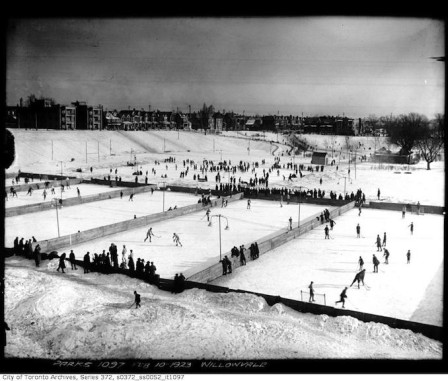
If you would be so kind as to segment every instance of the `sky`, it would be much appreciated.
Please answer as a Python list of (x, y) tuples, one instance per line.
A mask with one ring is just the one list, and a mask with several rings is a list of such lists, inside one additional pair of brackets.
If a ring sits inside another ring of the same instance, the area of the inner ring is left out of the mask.
[(444, 21), (429, 18), (367, 17), (312, 17), (159, 18), (94, 18), (10, 19), (7, 30), (6, 81), (6, 99), (8, 105), (14, 105), (31, 94), (54, 98), (59, 104), (69, 104), (77, 100), (118, 110), (131, 108), (188, 111), (190, 104), (192, 111), (211, 104), (218, 110), (233, 111), (249, 115), (288, 114), (304, 116), (322, 114), (355, 117), (378, 116), (416, 112), (433, 119), (435, 113), (444, 113), (445, 79), (445, 64), (429, 57), (445, 56)]

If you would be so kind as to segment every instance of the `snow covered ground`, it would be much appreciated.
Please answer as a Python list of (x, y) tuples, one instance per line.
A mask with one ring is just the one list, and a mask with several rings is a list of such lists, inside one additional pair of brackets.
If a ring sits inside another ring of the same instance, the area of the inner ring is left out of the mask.
[[(414, 333), (345, 317), (334, 318), (297, 313), (280, 304), (270, 307), (261, 299), (252, 295), (213, 294), (198, 290), (189, 290), (177, 295), (171, 295), (145, 283), (119, 275), (82, 274), (82, 270), (56, 273), (57, 261), (44, 261), (41, 268), (36, 269), (33, 262), (14, 257), (6, 260), (5, 316), (12, 329), (8, 334), (7, 356), (19, 357), (162, 358), (384, 358), (405, 359), (442, 358), (442, 344)], [(353, 287), (348, 291), (347, 308), (380, 312), (390, 316), (392, 304), (396, 313), (416, 321), (439, 323), (443, 305), (440, 300), (443, 277), (443, 218), (439, 216), (413, 216), (416, 229), (412, 238), (404, 224), (409, 222), (411, 214), (402, 222), (400, 213), (364, 209), (360, 222), (365, 240), (353, 238), (357, 210), (337, 218), (332, 240), (323, 241), (323, 232), (317, 229), (261, 257), (222, 281), (235, 281), (240, 289), (257, 286), (258, 291), (296, 298), (313, 279), (318, 293), (327, 293), (327, 304), (333, 303), (343, 286), (350, 284), (356, 272), (356, 259), (362, 254), (370, 272), (375, 236), (387, 230), (391, 254), (389, 265), (381, 264), (379, 274), (366, 273), (366, 283), (371, 289)], [(121, 131), (13, 131), (16, 141), (16, 160), (7, 172), (60, 173), (60, 159), (64, 162), (64, 174), (86, 178), (107, 176), (113, 167), (124, 180), (134, 180), (133, 169), (125, 164), (135, 157), (144, 173), (148, 171), (149, 183), (156, 184), (161, 181), (194, 187), (199, 184), (192, 177), (200, 172), (191, 169), (186, 177), (181, 179), (182, 160), (190, 159), (200, 164), (204, 158), (216, 162), (224, 160), (267, 163), (256, 169), (258, 176), (273, 164), (275, 151), (282, 165), (290, 162), (310, 165), (311, 157), (287, 156), (289, 147), (273, 138), (274, 143), (180, 131), (125, 132)], [(287, 176), (293, 171), (285, 169), (270, 174), (270, 186), (301, 186), (343, 192), (345, 186), (348, 193), (361, 188), (369, 200), (375, 200), (378, 187), (383, 201), (444, 205), (444, 162), (433, 163), (429, 172), (424, 161), (409, 168), (397, 165), (382, 168), (369, 162), (357, 165), (356, 176), (352, 163), (349, 180), (347, 156), (334, 156), (339, 168), (327, 167), (324, 172), (304, 172), (305, 177), (288, 183)], [(55, 211), (51, 210), (45, 219), (30, 223), (33, 213), (16, 225), (6, 219), (6, 242), (12, 242), (18, 229), (23, 229), (25, 238), (35, 235), (36, 229), (42, 229), (42, 236), (57, 236)], [(229, 220), (230, 232), (236, 230), (239, 235), (231, 245), (250, 241), (263, 235), (264, 221), (254, 232), (243, 205)], [(290, 214), (296, 222), (297, 205), (292, 205), (291, 213), (281, 216), (266, 208), (258, 208), (264, 216), (272, 219), (272, 225), (285, 227)], [(171, 240), (174, 223), (180, 230), (191, 225), (176, 220), (159, 225), (167, 249), (176, 249)], [(143, 207), (137, 205), (138, 194), (134, 202), (135, 211), (121, 210), (119, 204), (110, 208), (111, 218), (128, 219), (128, 214), (138, 214)], [(203, 219), (204, 228), (188, 234), (198, 237), (218, 235), (216, 220), (210, 228)], [(59, 211), (73, 219), (67, 229), (75, 232), (79, 230), (74, 206)], [(142, 294), (143, 306), (140, 310), (129, 309), (134, 288)], [(216, 257), (218, 250), (216, 237), (211, 239), (206, 253)], [(208, 172), (209, 183), (199, 183), (205, 189), (215, 187), (215, 172)], [(107, 213), (105, 200), (90, 215), (90, 220), (98, 219), (94, 213)], [(364, 147), (378, 147), (373, 138), (360, 138)], [(255, 174), (250, 172), (236, 172), (235, 177), (246, 181)], [(413, 254), (410, 266), (403, 263), (407, 245)], [(325, 137), (313, 136), (319, 149), (325, 147)], [(188, 242), (187, 235), (180, 239), (189, 248), (198, 245), (196, 241)], [(163, 262), (150, 255), (162, 275)], [(163, 163), (170, 156), (176, 156), (176, 163)], [(256, 200), (252, 204), (252, 217), (257, 213)], [(230, 204), (222, 213), (230, 213), (235, 204)], [(276, 283), (279, 291), (267, 292)], [(222, 181), (226, 183), (228, 175), (221, 172)], [(100, 217), (95, 223), (111, 223)], [(275, 275), (264, 273), (270, 267)]]
[[(407, 330), (394, 329), (382, 324), (361, 322), (348, 316), (334, 317), (299, 313), (281, 304), (269, 307), (263, 298), (248, 294), (215, 294), (200, 290), (188, 290), (180, 294), (170, 294), (138, 280), (119, 275), (84, 274), (81, 269), (64, 274), (56, 272), (57, 260), (43, 261), (41, 267), (36, 269), (31, 261), (14, 257), (6, 259), (5, 318), (11, 328), (7, 333), (6, 357), (65, 359), (87, 358), (92, 359), (284, 359), (336, 359), (442, 359), (442, 343)], [(134, 289), (142, 295), (141, 309), (131, 308)]]

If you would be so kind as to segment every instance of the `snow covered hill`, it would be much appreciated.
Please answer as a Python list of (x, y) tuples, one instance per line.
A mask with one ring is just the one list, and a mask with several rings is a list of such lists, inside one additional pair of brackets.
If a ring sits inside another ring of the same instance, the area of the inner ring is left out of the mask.
[[(33, 262), (16, 257), (6, 259), (5, 317), (12, 330), (7, 333), (8, 344), (5, 350), (6, 357), (53, 359), (76, 358), (105, 359), (109, 358), (124, 359), (307, 359), (348, 359), (442, 359), (442, 343), (407, 330), (392, 329), (383, 324), (365, 323), (346, 316), (336, 318), (299, 313), (279, 304), (269, 307), (263, 298), (248, 294), (217, 294), (195, 289), (178, 294), (170, 294), (138, 280), (121, 275), (83, 274), (83, 269), (69, 270), (64, 274), (56, 271), (58, 260), (43, 261), (40, 268), (35, 268)], [(140, 309), (131, 308), (134, 289), (142, 295), (142, 305)]]

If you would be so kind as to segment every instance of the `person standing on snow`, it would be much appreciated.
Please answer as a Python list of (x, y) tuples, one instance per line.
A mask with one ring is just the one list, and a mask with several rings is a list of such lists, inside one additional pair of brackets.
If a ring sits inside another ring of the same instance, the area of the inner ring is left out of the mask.
[(77, 270), (75, 259), (75, 255), (73, 251), (74, 250), (71, 250), (69, 255), (69, 259), (71, 264), (71, 269)]
[(359, 223), (358, 223), (356, 227), (357, 238), (360, 238), (360, 228), (361, 230)]
[(329, 236), (329, 229), (327, 224), (324, 230), (325, 232), (325, 238), (323, 239), (327, 239), (331, 238)]
[(66, 267), (65, 265), (65, 261), (66, 255), (64, 252), (59, 259), (59, 265), (57, 269), (58, 273), (60, 268), (62, 271), (62, 273), (65, 273), (64, 268)]
[(347, 293), (347, 288), (346, 286), (340, 295), (340, 300), (335, 302), (335, 304), (341, 303), (342, 301), (342, 308), (345, 308), (345, 299), (347, 298), (346, 291)]
[(141, 307), (140, 303), (141, 301), (141, 299), (140, 294), (139, 294), (135, 291), (134, 290), (135, 299), (134, 303), (136, 304), (136, 309)]

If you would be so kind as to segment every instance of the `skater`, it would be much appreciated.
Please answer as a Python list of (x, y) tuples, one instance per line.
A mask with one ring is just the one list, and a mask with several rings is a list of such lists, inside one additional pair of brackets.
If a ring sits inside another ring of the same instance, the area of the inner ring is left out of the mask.
[(410, 225), (407, 226), (410, 227), (410, 232), (412, 236), (413, 234), (414, 226), (412, 221)]
[(382, 246), (385, 247), (386, 245), (386, 240), (387, 236), (386, 238), (386, 233), (385, 231), (383, 237)]
[(210, 219), (210, 214), (211, 212), (209, 208), (208, 208), (206, 212), (207, 219), (208, 223)]
[(81, 197), (80, 191), (78, 187), (77, 188), (77, 193), (78, 197)]
[(347, 298), (346, 291), (347, 293), (347, 288), (346, 286), (340, 295), (340, 300), (335, 302), (335, 304), (341, 303), (342, 301), (342, 308), (345, 308), (345, 299)]
[(407, 264), (410, 264), (411, 253), (409, 249), (408, 252), (406, 254), (407, 260)]
[(378, 266), (380, 263), (380, 262), (374, 253), (373, 256), (372, 260), (374, 268), (373, 272), (376, 273), (378, 273)]
[(146, 238), (144, 240), (145, 243), (148, 238), (149, 238), (149, 242), (151, 242), (151, 236), (155, 236), (154, 235), (152, 231), (152, 227), (150, 227), (147, 232)]
[(358, 216), (360, 216), (362, 211), (362, 207), (360, 202), (359, 207), (359, 211)]
[(357, 238), (360, 238), (360, 228), (361, 230), (359, 223), (358, 223), (356, 227)]
[(388, 259), (390, 254), (388, 250), (385, 248), (384, 247), (384, 252), (383, 257), (385, 257), (385, 264), (388, 264)]
[(334, 220), (330, 218), (329, 220), (330, 226), (330, 230), (333, 230), (334, 225), (336, 225), (335, 221)]
[(223, 275), (227, 275), (228, 263), (228, 259), (226, 255), (221, 261), (223, 270)]
[(65, 265), (65, 261), (66, 255), (64, 252), (59, 259), (59, 265), (57, 269), (58, 273), (60, 268), (62, 271), (62, 273), (65, 273), (64, 268), (66, 267)]
[(356, 275), (350, 287), (357, 281), (358, 283), (358, 290), (360, 287), (360, 283), (361, 281), (364, 287), (364, 282), (365, 270), (366, 269), (362, 270), (358, 273)]
[(378, 233), (376, 240), (377, 250), (377, 251), (381, 251), (382, 249), (381, 239)]
[(280, 207), (283, 207), (283, 195), (281, 195), (280, 202)]
[(47, 194), (46, 189), (44, 189), (42, 194), (43, 194), (44, 201), (45, 201)]
[(36, 265), (36, 267), (39, 267), (41, 260), (41, 252), (40, 254), (41, 249), (39, 244), (37, 244), (34, 250), (34, 257)]
[(403, 206), (402, 211), (402, 218), (405, 218), (406, 210), (406, 206)]
[(71, 250), (69, 255), (69, 259), (71, 264), (71, 269), (77, 270), (75, 259), (75, 255), (73, 251), (74, 250)]
[(364, 261), (363, 260), (361, 256), (360, 255), (358, 262), (360, 267), (359, 268), (360, 271), (363, 270)]
[(123, 195), (123, 191), (120, 191), (120, 199), (122, 199)]
[(141, 307), (140, 303), (141, 301), (140, 294), (139, 294), (135, 291), (134, 290), (135, 300), (134, 304), (136, 305), (136, 309)]
[(247, 209), (250, 209), (251, 207), (251, 201), (249, 198), (247, 201)]
[(421, 214), (420, 213), (420, 202), (418, 202), (417, 205), (417, 215)]
[(133, 201), (133, 197), (134, 195), (135, 194), (131, 193), (128, 201)]
[(289, 220), (289, 230), (292, 230), (292, 217), (290, 217)]
[(378, 200), (380, 200), (380, 195), (381, 193), (379, 187), (377, 193)]
[(314, 296), (314, 292), (313, 281), (311, 281), (310, 285), (307, 287), (310, 289), (310, 293), (309, 302), (312, 303), (310, 302), (315, 302)]
[(173, 233), (173, 242), (177, 243), (176, 244), (176, 246), (180, 245), (182, 248), (182, 244), (181, 244), (179, 236), (175, 233)]
[(325, 232), (325, 239), (329, 239), (330, 238), (329, 233), (329, 229), (327, 224), (324, 230)]

